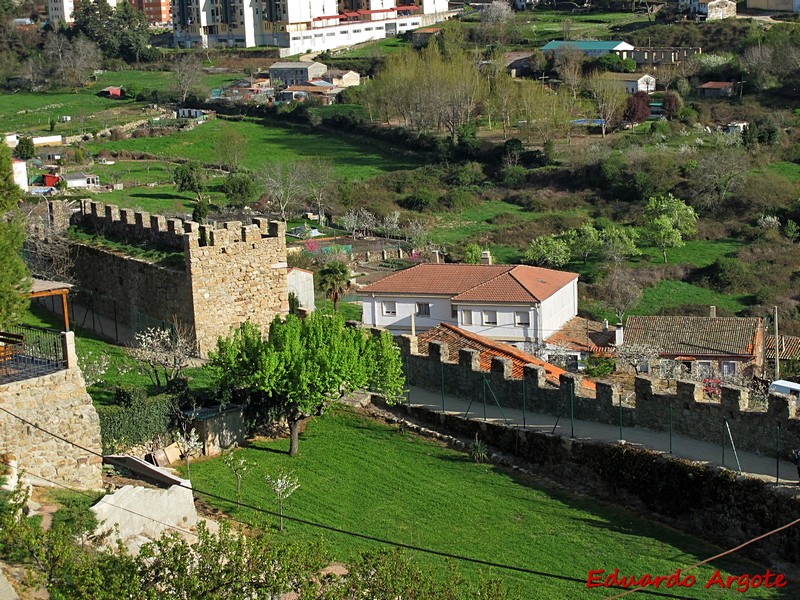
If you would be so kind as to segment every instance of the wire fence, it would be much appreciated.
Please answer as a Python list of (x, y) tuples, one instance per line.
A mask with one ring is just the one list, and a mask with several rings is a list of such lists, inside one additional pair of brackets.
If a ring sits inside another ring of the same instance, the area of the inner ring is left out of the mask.
[(9, 326), (6, 331), (0, 333), (1, 347), (4, 351), (0, 353), (0, 381), (4, 383), (29, 379), (68, 368), (63, 343), (60, 332), (48, 329), (24, 325)]

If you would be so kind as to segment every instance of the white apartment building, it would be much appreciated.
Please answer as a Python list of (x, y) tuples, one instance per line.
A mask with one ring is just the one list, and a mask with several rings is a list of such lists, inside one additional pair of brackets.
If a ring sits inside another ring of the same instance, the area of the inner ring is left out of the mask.
[[(48, 18), (49, 22), (55, 25), (62, 21), (67, 24), (73, 23), (74, 19), (73, 15), (75, 4), (74, 0), (48, 0)], [(118, 0), (106, 0), (112, 8), (116, 8)]]
[(174, 39), (177, 47), (206, 47), (210, 45), (238, 47), (275, 46), (280, 47), (280, 56), (288, 56), (309, 51), (319, 51), (356, 44), (395, 35), (443, 20), (455, 13), (448, 11), (447, 0), (396, 0), (310, 0), (306, 2), (294, 2), (290, 0), (173, 0)]

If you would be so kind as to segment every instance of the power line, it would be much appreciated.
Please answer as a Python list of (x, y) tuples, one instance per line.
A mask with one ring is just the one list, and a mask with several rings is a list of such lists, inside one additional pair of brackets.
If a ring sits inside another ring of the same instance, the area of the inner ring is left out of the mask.
[[(511, 565), (440, 551), (377, 537), (283, 514), (284, 519), (319, 529), (377, 543), (449, 559), (530, 575), (586, 585), (586, 579)], [(91, 455), (103, 458), (103, 455), (44, 428), (0, 406), (0, 411), (52, 437), (79, 449)], [(281, 517), (279, 513), (253, 505), (236, 501), (217, 494), (180, 483), (177, 486), (214, 499), (222, 501), (275, 517)], [(800, 522), (800, 518), (791, 523), (753, 539), (735, 548), (699, 563), (690, 568), (699, 566), (717, 558), (736, 551), (741, 548)], [(644, 594), (668, 598), (686, 598), (682, 596), (678, 596), (648, 589), (629, 590), (622, 595), (638, 591)], [(161, 522), (149, 516), (138, 514), (157, 522)], [(236, 522), (243, 523), (242, 521), (229, 517)], [(608, 586), (618, 588), (622, 586)]]

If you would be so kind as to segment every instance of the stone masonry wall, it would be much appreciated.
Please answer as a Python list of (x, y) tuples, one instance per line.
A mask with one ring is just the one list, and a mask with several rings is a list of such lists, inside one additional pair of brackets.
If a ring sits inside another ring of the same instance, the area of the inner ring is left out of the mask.
[[(80, 370), (76, 367), (39, 377), (0, 385), (0, 406), (21, 417), (96, 453), (101, 453), (101, 439), (99, 420), (86, 389)], [(0, 410), (0, 452), (7, 452), (16, 457), (20, 470), (35, 483), (38, 476), (44, 479), (37, 482), (46, 485), (50, 483), (81, 489), (102, 489), (101, 458), (42, 432)]]
[(85, 230), (116, 239), (147, 243), (166, 250), (181, 250), (185, 257), (185, 271), (173, 270), (113, 252), (76, 243), (76, 276), (82, 288), (95, 292), (96, 311), (109, 317), (115, 316), (130, 325), (135, 311), (155, 321), (178, 321), (192, 328), (200, 355), (205, 355), (215, 347), (217, 338), (228, 334), (231, 328), (250, 320), (265, 329), (276, 315), (288, 313), (288, 301), (285, 224), (255, 217), (251, 226), (237, 221), (220, 224), (222, 228), (124, 209), (84, 199), (72, 221)]
[[(526, 410), (555, 415), (568, 415), (570, 394), (574, 394), (574, 413), (576, 419), (618, 425), (620, 416), (620, 394), (615, 384), (597, 381), (595, 397), (580, 385), (581, 376), (572, 374), (562, 374), (559, 387), (546, 382), (543, 368), (526, 364), (523, 378), (511, 377), (511, 365), (508, 359), (494, 358), (489, 372), (480, 370), (477, 350), (461, 349), (458, 364), (442, 358), (449, 356), (445, 343), (429, 342), (429, 355), (419, 355), (415, 338), (406, 335), (396, 338), (401, 348), (409, 384), (481, 403), (485, 392), (488, 402), (494, 403), (495, 396), (502, 407), (521, 408), (524, 399)], [(796, 398), (780, 395), (770, 395), (767, 410), (749, 408), (749, 392), (742, 388), (723, 386), (720, 401), (704, 400), (702, 383), (678, 380), (675, 389), (659, 387), (658, 380), (640, 376), (635, 381), (635, 398), (621, 406), (624, 425), (668, 431), (671, 411), (673, 432), (697, 439), (717, 443), (721, 442), (726, 418), (737, 448), (774, 456), (777, 432), (780, 427), (781, 453), (787, 459), (791, 449), (800, 447), (800, 420)]]

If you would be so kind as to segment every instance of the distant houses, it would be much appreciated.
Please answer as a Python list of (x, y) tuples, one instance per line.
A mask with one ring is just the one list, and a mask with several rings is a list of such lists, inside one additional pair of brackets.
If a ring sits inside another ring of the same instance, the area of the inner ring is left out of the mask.
[(321, 78), (327, 72), (327, 66), (321, 63), (315, 62), (293, 62), (281, 61), (270, 66), (269, 71), (269, 77), (274, 86), (277, 80), (285, 87), (290, 86), (301, 85), (313, 79)]
[(721, 98), (732, 97), (735, 92), (735, 82), (728, 82), (710, 81), (698, 86), (695, 89), (697, 96), (701, 98)]

